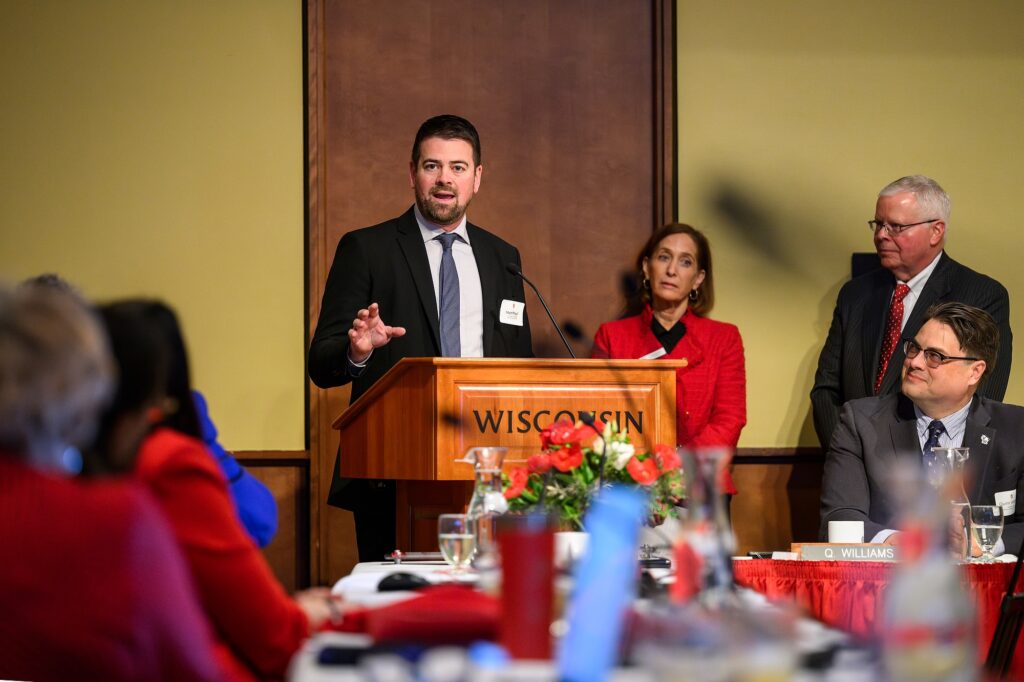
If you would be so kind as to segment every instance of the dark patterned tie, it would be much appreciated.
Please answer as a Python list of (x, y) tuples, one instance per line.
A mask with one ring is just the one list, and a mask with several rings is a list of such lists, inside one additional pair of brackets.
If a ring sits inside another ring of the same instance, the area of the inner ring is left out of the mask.
[(453, 242), (461, 237), (453, 232), (442, 234), (435, 238), (441, 243), (443, 250), (439, 274), (440, 303), (439, 312), (440, 334), (442, 357), (461, 357), (460, 322), (460, 290), (458, 274), (453, 258), (452, 249)]
[(934, 420), (927, 425), (928, 436), (922, 451), (925, 467), (928, 468), (936, 464), (936, 455), (932, 452), (932, 448), (939, 447), (940, 436), (945, 432), (944, 424), (940, 421)]
[(879, 394), (889, 361), (895, 350), (902, 328), (902, 320), (904, 312), (903, 299), (909, 294), (910, 289), (906, 284), (897, 283), (889, 308), (885, 333), (882, 340), (880, 360), (874, 387), (874, 394)]

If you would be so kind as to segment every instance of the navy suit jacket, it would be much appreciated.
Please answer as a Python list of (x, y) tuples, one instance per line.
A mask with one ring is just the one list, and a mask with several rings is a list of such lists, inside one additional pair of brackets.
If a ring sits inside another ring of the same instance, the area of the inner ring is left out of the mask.
[[(887, 269), (881, 268), (848, 281), (840, 290), (828, 335), (820, 355), (811, 397), (815, 429), (822, 447), (827, 449), (838, 420), (840, 407), (849, 400), (871, 396), (880, 359), (881, 345), (889, 305), (895, 286), (895, 278)], [(1007, 291), (999, 282), (963, 266), (943, 253), (922, 291), (903, 330), (902, 337), (913, 337), (920, 328), (929, 307), (940, 302), (957, 301), (983, 309), (994, 318), (1000, 330), (1000, 347), (995, 368), (978, 391), (979, 395), (1002, 401), (1009, 379), (1012, 351), (1012, 334), (1009, 324), (1009, 303)], [(904, 355), (902, 344), (898, 344), (887, 367), (879, 395), (898, 392)]]
[[(867, 541), (883, 529), (897, 529), (900, 504), (890, 484), (895, 464), (903, 459), (923, 463), (913, 403), (901, 393), (851, 401), (843, 406), (840, 420), (826, 456), (822, 488), (820, 538), (826, 540), (828, 522), (832, 520), (858, 520), (864, 522)], [(965, 470), (966, 480), (965, 490), (972, 504), (993, 505), (995, 492), (1017, 491), (1016, 513), (1006, 518), (1002, 537), (1007, 551), (1017, 554), (1024, 536), (1024, 408), (975, 396), (969, 411), (962, 445), (971, 449)]]
[[(351, 401), (355, 401), (403, 357), (441, 357), (438, 309), (426, 250), (412, 207), (399, 217), (374, 226), (349, 232), (340, 239), (325, 287), (319, 319), (308, 353), (308, 372), (314, 383), (322, 389), (352, 383)], [(502, 299), (525, 302), (522, 280), (505, 269), (508, 263), (522, 264), (518, 250), (498, 237), (472, 224), (466, 226), (481, 282), (483, 313), (483, 348), (485, 357), (533, 357), (529, 320), (524, 315), (523, 326), (501, 323), (499, 316)], [(405, 327), (406, 333), (374, 351), (364, 371), (357, 375), (350, 373), (347, 359), (349, 340), (347, 335), (357, 311), (374, 302), (379, 304), (381, 318), (389, 325)], [(337, 463), (328, 502), (352, 508), (344, 499)]]

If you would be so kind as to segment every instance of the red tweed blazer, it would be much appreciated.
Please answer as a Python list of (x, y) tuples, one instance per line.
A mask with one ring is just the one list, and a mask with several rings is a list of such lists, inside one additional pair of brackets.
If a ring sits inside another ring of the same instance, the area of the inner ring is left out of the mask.
[(309, 634), (309, 625), (305, 614), (279, 583), (237, 516), (221, 469), (202, 442), (167, 428), (158, 428), (142, 443), (134, 473), (153, 493), (168, 519), (189, 566), (202, 604), (218, 638), (217, 653), (227, 680), (283, 679), (290, 659)]
[[(745, 364), (742, 340), (736, 326), (702, 317), (688, 310), (681, 320), (688, 330), (673, 350), (661, 358), (688, 361), (687, 366), (677, 370), (677, 442), (684, 446), (720, 446), (735, 447), (746, 421)], [(639, 359), (662, 347), (651, 330), (652, 310), (648, 305), (640, 315), (605, 323), (600, 326), (595, 337), (592, 358)], [(730, 479), (726, 488), (733, 488)]]

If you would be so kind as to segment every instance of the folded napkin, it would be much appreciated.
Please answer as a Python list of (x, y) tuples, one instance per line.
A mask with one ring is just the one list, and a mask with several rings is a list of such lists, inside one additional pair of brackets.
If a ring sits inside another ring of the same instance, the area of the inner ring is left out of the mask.
[(463, 644), (479, 640), (497, 640), (500, 608), (498, 599), (466, 586), (454, 585), (439, 585), (421, 590), (418, 595), (400, 602), (377, 608), (357, 608), (346, 612), (341, 622), (328, 625), (325, 629), (347, 632), (359, 632), (367, 634), (377, 643), (412, 642), (431, 644)]

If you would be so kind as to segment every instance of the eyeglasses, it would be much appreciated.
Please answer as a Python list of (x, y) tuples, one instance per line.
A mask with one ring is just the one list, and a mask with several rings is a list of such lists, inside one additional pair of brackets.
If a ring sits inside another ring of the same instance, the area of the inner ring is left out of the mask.
[(962, 357), (948, 356), (937, 351), (929, 349), (922, 349), (913, 339), (905, 339), (903, 348), (907, 358), (911, 359), (916, 358), (918, 354), (923, 352), (926, 364), (930, 368), (935, 369), (948, 362), (956, 360), (971, 361), (977, 361), (981, 358), (973, 357)]
[(884, 221), (874, 220), (866, 221), (873, 232), (877, 232), (882, 229), (886, 229), (890, 235), (896, 235), (900, 234), (906, 230), (915, 226), (936, 222), (941, 219), (931, 219), (909, 224), (889, 223)]

